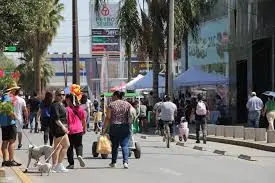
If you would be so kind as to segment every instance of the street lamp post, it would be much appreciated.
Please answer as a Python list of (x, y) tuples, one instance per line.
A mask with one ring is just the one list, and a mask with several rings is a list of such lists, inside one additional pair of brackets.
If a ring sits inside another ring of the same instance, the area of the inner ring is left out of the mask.
[(172, 69), (173, 63), (174, 41), (174, 6), (175, 0), (169, 0), (169, 39), (168, 48), (168, 80), (168, 96), (169, 94), (172, 98), (173, 92), (173, 71), (172, 73), (173, 67)]
[(72, 59), (73, 65), (73, 84), (80, 84), (80, 70), (79, 53), (79, 47), (78, 30), (78, 23), (77, 0), (72, 0), (72, 9), (73, 13), (72, 22), (73, 42), (73, 61)]

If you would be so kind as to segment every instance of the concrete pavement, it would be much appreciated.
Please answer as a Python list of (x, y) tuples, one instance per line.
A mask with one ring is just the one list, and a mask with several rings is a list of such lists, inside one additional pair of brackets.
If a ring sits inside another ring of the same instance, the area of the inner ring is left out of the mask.
[[(199, 144), (208, 150), (204, 151), (193, 150), (193, 146), (197, 145), (193, 140), (189, 140), (184, 146), (178, 146), (174, 142), (168, 150), (160, 137), (153, 135), (147, 135), (145, 139), (140, 138), (140, 135), (135, 135), (136, 140), (140, 143), (142, 152), (141, 159), (135, 159), (132, 157), (129, 161), (129, 170), (122, 169), (122, 160), (118, 160), (118, 168), (114, 169), (108, 168), (110, 159), (105, 160), (98, 158), (92, 158), (92, 142), (96, 140), (97, 136), (93, 132), (89, 132), (84, 137), (84, 156), (86, 164), (86, 168), (80, 168), (77, 159), (75, 163), (76, 169), (72, 170), (66, 174), (55, 173), (48, 176), (42, 176), (33, 169), (33, 172), (26, 174), (31, 181), (35, 183), (52, 182), (56, 182), (63, 181), (67, 183), (73, 183), (78, 181), (107, 183), (112, 182), (125, 182), (138, 183), (143, 182), (147, 183), (152, 182), (165, 183), (169, 181), (175, 182), (196, 183), (204, 182), (205, 183), (233, 183), (252, 183), (256, 182), (273, 183), (275, 176), (275, 154), (273, 153), (242, 147), (224, 144), (209, 142), (205, 145)], [(234, 154), (247, 153), (253, 157), (256, 161), (247, 161), (231, 156), (221, 156), (210, 151), (217, 148)], [(28, 143), (25, 137), (22, 150), (16, 150), (16, 156), (17, 160), (23, 163), (22, 171), (27, 164), (27, 149)], [(31, 134), (27, 132), (34, 144), (43, 144), (43, 134)], [(18, 182), (17, 177), (13, 174), (14, 181)], [(67, 165), (67, 160), (65, 160), (63, 165)], [(9, 168), (4, 168), (9, 171)]]

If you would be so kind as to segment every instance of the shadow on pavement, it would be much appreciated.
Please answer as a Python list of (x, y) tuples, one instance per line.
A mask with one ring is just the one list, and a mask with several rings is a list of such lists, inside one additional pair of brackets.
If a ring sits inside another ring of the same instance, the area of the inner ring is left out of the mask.
[(152, 154), (159, 155), (163, 155), (167, 156), (165, 155), (181, 156), (185, 156), (200, 157), (214, 157), (219, 156), (221, 155), (212, 154), (214, 155), (210, 154), (209, 155), (207, 154), (187, 154), (173, 153), (156, 153), (142, 152), (142, 154)]

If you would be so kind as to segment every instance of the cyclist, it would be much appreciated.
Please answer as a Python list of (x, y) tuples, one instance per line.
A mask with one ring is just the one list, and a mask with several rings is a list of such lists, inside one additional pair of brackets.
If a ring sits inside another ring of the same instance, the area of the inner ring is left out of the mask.
[[(164, 98), (164, 102), (160, 105), (161, 117), (160, 117), (162, 122), (165, 123), (169, 123), (169, 125), (171, 136), (172, 137), (171, 141), (174, 141), (174, 131), (173, 127), (175, 120), (175, 116), (177, 113), (177, 106), (171, 101), (171, 97), (167, 95), (165, 95)], [(163, 127), (159, 127), (162, 129), (163, 129)]]

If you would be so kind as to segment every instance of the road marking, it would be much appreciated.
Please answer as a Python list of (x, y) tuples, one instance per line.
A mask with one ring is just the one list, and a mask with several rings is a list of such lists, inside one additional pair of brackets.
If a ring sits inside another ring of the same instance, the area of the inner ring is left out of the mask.
[(167, 173), (177, 176), (181, 176), (183, 174), (178, 172), (177, 172), (173, 170), (165, 168), (160, 168), (161, 171)]
[(29, 176), (28, 176), (21, 171), (22, 170), (17, 167), (11, 167), (11, 168), (13, 171), (18, 177), (21, 181), (23, 183), (32, 183), (32, 182)]

